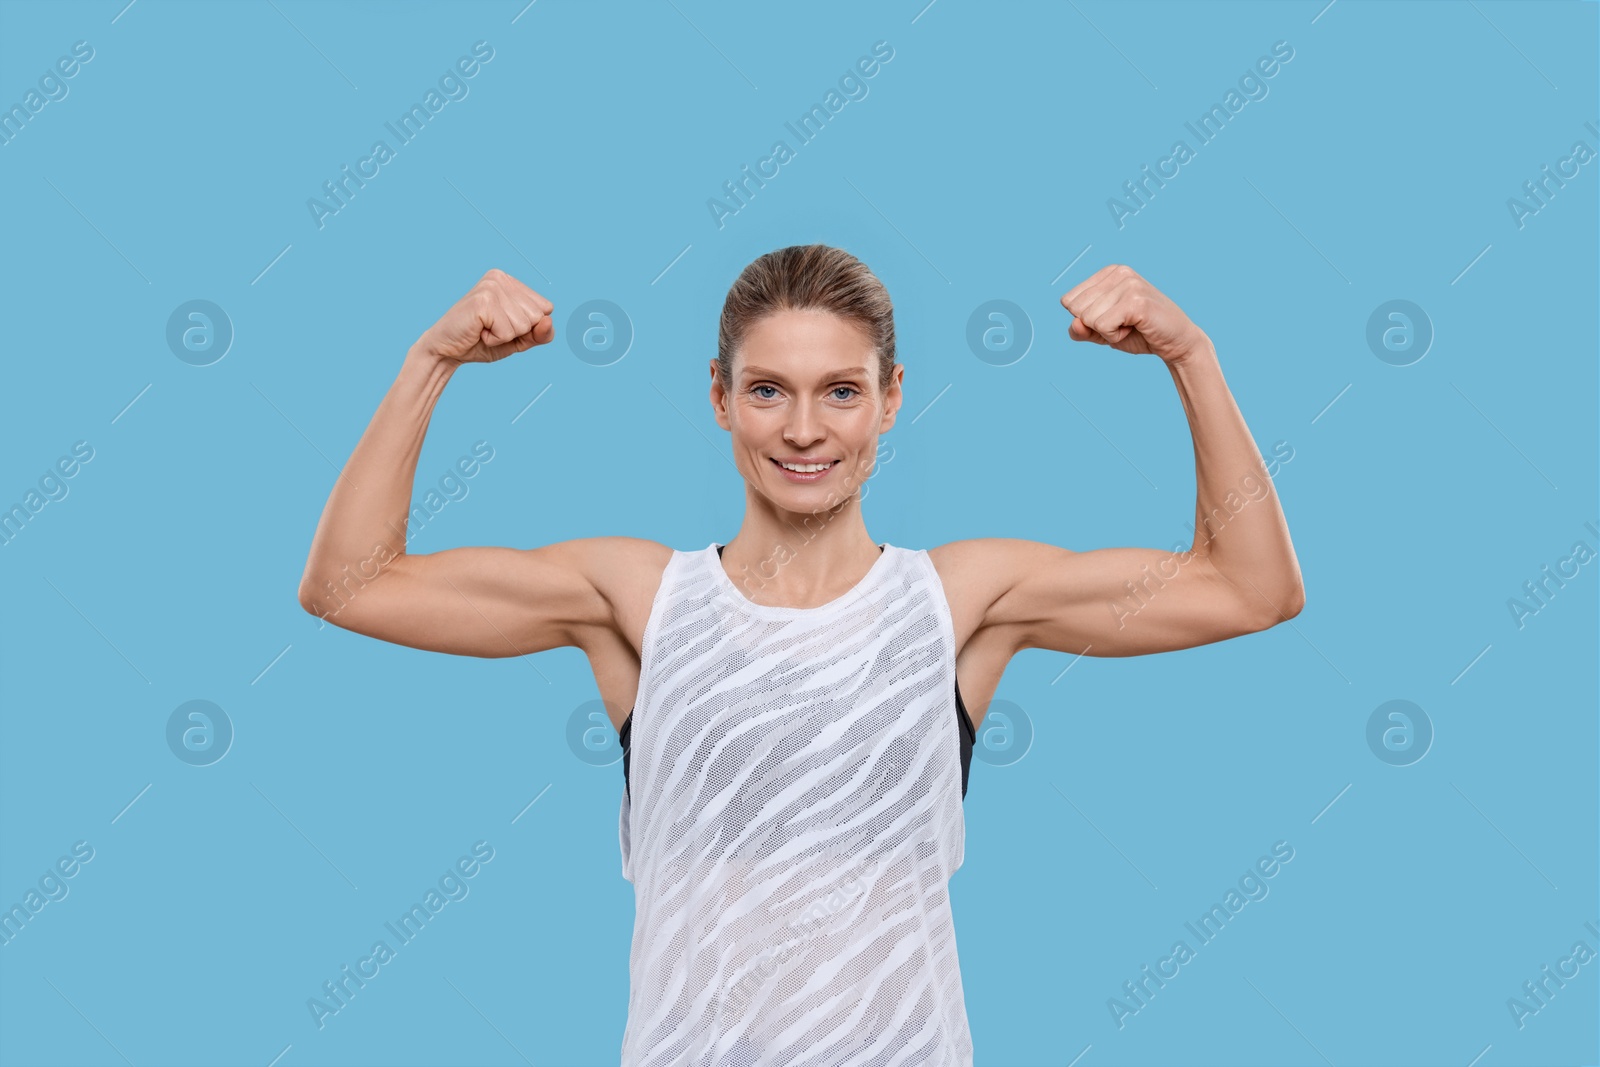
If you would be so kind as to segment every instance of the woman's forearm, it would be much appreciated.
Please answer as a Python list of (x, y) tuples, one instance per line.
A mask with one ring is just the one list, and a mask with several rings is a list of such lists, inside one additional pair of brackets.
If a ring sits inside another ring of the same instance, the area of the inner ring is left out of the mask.
[(419, 343), (408, 352), (398, 374), (334, 484), (315, 532), (298, 592), (303, 608), (321, 615), (332, 614), (354, 600), (360, 585), (378, 576), (382, 568), (405, 553), (406, 526), (416, 468), (435, 404), (460, 363), (434, 355)]
[(1278, 497), (1252, 436), (1225, 381), (1214, 347), (1207, 341), (1181, 358), (1167, 363), (1188, 419), (1196, 462), (1196, 511), (1194, 551), (1203, 554), (1255, 606), (1287, 617), (1298, 613), (1304, 601), (1300, 571)]

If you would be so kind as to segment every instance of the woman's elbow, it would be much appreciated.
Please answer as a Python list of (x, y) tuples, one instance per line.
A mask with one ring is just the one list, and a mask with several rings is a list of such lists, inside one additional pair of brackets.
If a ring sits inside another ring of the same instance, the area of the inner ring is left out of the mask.
[(319, 602), (319, 592), (309, 574), (301, 578), (297, 591), (297, 596), (300, 607), (309, 614), (324, 615)]
[(1261, 598), (1264, 603), (1258, 604), (1255, 621), (1250, 628), (1252, 632), (1264, 630), (1294, 618), (1301, 613), (1305, 604), (1305, 595), (1303, 586), (1297, 583), (1285, 590), (1269, 594)]

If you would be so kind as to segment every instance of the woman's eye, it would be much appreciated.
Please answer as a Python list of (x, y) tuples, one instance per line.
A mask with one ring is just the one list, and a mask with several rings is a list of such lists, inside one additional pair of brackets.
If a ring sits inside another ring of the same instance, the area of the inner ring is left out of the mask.
[[(776, 399), (777, 388), (767, 384), (752, 386), (749, 392), (757, 398), (764, 400)], [(840, 386), (830, 391), (835, 400), (844, 401), (853, 400), (860, 391), (852, 387)], [(848, 394), (844, 396), (837, 395), (842, 392)]]

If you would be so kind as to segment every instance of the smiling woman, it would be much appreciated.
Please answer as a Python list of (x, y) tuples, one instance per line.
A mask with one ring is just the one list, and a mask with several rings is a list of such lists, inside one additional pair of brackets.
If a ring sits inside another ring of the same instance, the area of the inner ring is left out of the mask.
[(1286, 524), (1268, 476), (1243, 508), (1226, 507), (1234, 485), (1265, 466), (1223, 380), (1211, 341), (1168, 299), (1125, 265), (1106, 266), (1062, 296), (1071, 340), (1160, 357), (1172, 375), (1193, 433), (1197, 473), (1195, 545), (1133, 615), (1104, 609), (1173, 554), (1164, 549), (1108, 548), (1079, 552), (1045, 543), (996, 536), (916, 550), (876, 541), (866, 530), (860, 498), (903, 401), (892, 305), (879, 278), (846, 250), (808, 244), (773, 250), (746, 266), (727, 292), (709, 372), (709, 402), (744, 481), (746, 512), (736, 536), (687, 551), (626, 535), (569, 540), (527, 550), (470, 546), (415, 556), (404, 551), (411, 485), (434, 403), (461, 364), (493, 362), (554, 339), (552, 301), (494, 269), (418, 340), (332, 491), (301, 578), (301, 605), (315, 613), (327, 580), (380, 544), (395, 557), (333, 621), (344, 628), (411, 647), (482, 657), (518, 656), (562, 646), (583, 648), (625, 752), (617, 840), (636, 902), (621, 1064), (973, 1063), (948, 885), (964, 858), (964, 803), (972, 743), (1009, 660), (1024, 647), (1114, 657), (1186, 648), (1264, 629), (1297, 614), (1304, 598)]

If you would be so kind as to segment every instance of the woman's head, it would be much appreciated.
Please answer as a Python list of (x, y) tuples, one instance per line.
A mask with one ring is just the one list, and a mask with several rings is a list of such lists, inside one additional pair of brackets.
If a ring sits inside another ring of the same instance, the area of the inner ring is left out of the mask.
[[(775, 249), (749, 264), (730, 288), (720, 318), (717, 359), (713, 360), (711, 397), (719, 424), (731, 431), (738, 465), (753, 488), (768, 488), (778, 507), (809, 512), (848, 500), (871, 473), (879, 434), (891, 427), (899, 404), (903, 367), (896, 362), (892, 303), (882, 283), (861, 261), (841, 249), (815, 244)], [(809, 481), (788, 478), (779, 467), (784, 460), (829, 461), (829, 472)]]

